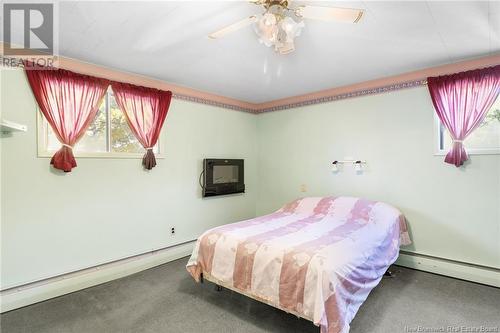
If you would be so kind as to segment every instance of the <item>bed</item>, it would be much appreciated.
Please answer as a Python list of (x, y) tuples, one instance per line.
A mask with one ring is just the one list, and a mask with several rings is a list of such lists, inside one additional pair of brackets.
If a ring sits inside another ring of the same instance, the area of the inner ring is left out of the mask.
[(379, 282), (388, 268), (398, 257), (400, 245), (410, 244), (406, 221), (400, 211), (386, 203), (351, 197), (307, 197), (289, 203), (274, 213), (241, 222), (225, 225), (208, 230), (199, 237), (187, 265), (187, 270), (197, 282), (207, 280), (311, 321), (320, 328), (322, 333), (344, 333), (349, 331), (349, 325), (361, 305), (366, 299), (369, 293)]

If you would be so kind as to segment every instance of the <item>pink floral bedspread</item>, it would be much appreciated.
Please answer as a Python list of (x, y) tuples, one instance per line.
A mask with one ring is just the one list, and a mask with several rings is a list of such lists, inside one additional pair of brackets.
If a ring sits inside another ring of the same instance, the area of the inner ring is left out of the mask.
[(209, 230), (199, 237), (186, 268), (196, 281), (200, 281), (200, 274), (205, 273), (229, 286), (263, 300), (272, 305), (298, 313), (321, 327), (321, 332), (336, 333), (349, 331), (349, 324), (372, 289), (378, 284), (386, 270), (398, 257), (400, 245), (408, 245), (410, 241), (404, 216), (395, 208), (385, 203), (350, 197), (319, 197), (299, 199), (286, 205), (275, 213), (237, 223), (226, 225)]

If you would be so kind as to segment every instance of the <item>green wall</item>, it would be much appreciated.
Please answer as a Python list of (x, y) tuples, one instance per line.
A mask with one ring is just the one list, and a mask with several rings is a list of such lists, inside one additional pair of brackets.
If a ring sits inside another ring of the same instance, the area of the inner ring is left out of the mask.
[[(1, 70), (1, 109), (3, 118), (28, 125), (28, 132), (1, 136), (1, 241), (2, 289), (194, 239), (208, 228), (270, 212), (299, 196), (350, 195), (385, 201), (399, 208), (407, 216), (414, 244), (404, 250), (486, 266), (500, 268), (500, 155), (473, 155), (465, 168), (457, 168), (443, 163), (443, 156), (435, 155), (434, 112), (426, 88), (416, 88), (263, 114), (259, 116), (200, 104), (173, 100), (161, 138), (165, 156), (151, 172), (144, 172), (139, 159), (110, 159), (78, 158), (78, 167), (68, 174), (62, 174), (51, 169), (48, 158), (37, 158), (36, 105), (22, 70)], [(245, 158), (247, 192), (241, 195), (202, 200), (198, 180), (204, 157)], [(336, 174), (330, 171), (331, 161), (346, 157), (367, 160), (368, 166), (361, 175), (348, 167)], [(175, 236), (169, 235), (172, 225), (178, 230)]]
[[(405, 249), (409, 251), (471, 263), (500, 268), (500, 155), (472, 155), (468, 164), (462, 169), (443, 163), (444, 156), (434, 155), (436, 145), (434, 112), (427, 88), (421, 87), (387, 93), (356, 98), (259, 115), (258, 124), (258, 166), (259, 192), (257, 198), (257, 214), (273, 211), (285, 202), (300, 196), (347, 195), (364, 197), (387, 202), (397, 207), (407, 216), (414, 244)], [(347, 157), (366, 160), (368, 168), (361, 174), (357, 174), (352, 167), (345, 167), (344, 171), (335, 174), (331, 172), (331, 162)], [(308, 192), (301, 192), (301, 184), (305, 184)]]
[[(1, 212), (2, 288), (56, 275), (195, 239), (207, 228), (255, 216), (257, 151), (255, 138), (257, 117), (251, 114), (173, 99), (162, 134), (164, 157), (151, 172), (143, 171), (140, 159), (105, 159), (77, 158), (78, 167), (66, 174), (51, 169), (48, 158), (37, 158), (36, 104), (23, 72), (19, 70), (5, 69), (1, 72), (1, 102), (2, 118), (28, 125), (28, 132), (1, 137)], [(245, 159), (245, 181), (247, 190), (245, 194), (208, 199), (202, 199), (198, 181), (204, 157), (228, 157)], [(169, 235), (171, 226), (176, 227), (176, 236)]]

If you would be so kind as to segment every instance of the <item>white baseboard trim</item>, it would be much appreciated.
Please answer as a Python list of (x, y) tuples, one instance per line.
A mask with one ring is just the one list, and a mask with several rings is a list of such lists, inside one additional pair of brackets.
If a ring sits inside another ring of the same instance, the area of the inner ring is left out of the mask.
[[(0, 293), (0, 312), (5, 312), (83, 289), (123, 277), (190, 255), (194, 246), (194, 241), (188, 242), (109, 263), (37, 282), (5, 290)], [(493, 286), (500, 287), (500, 269), (491, 268), (408, 252), (401, 252), (399, 257), (395, 264), (406, 267), (466, 280)]]
[(73, 292), (103, 283), (129, 275), (190, 255), (194, 246), (194, 241), (184, 243), (142, 254), (113, 262), (52, 278), (5, 290), (0, 293), (0, 312), (10, 311), (15, 309)]
[(500, 269), (492, 268), (440, 258), (409, 252), (401, 252), (395, 264), (406, 267), (429, 272), (452, 277), (464, 280), (471, 281), (491, 286), (500, 287)]

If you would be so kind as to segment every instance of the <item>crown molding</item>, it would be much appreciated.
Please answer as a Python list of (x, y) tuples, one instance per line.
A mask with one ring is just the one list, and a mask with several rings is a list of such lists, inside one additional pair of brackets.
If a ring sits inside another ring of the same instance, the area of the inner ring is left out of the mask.
[[(382, 93), (426, 85), (426, 77), (445, 75), (480, 68), (492, 66), (500, 64), (500, 52), (492, 55), (424, 69), (358, 83), (276, 100), (262, 103), (252, 103), (231, 98), (182, 86), (137, 74), (118, 70), (66, 57), (57, 56), (57, 67), (88, 75), (105, 78), (110, 80), (130, 83), (158, 89), (172, 91), (173, 97), (177, 99), (234, 110), (257, 114), (288, 109), (329, 102), (350, 98)], [(3, 55), (3, 42), (0, 42), (1, 55)]]

